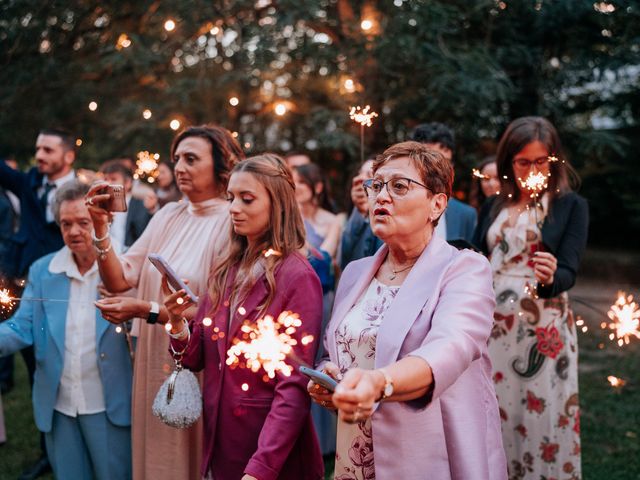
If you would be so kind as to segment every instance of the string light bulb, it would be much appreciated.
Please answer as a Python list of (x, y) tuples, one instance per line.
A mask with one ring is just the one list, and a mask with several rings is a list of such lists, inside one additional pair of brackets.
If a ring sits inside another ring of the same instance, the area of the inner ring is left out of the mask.
[(276, 115), (280, 116), (284, 116), (287, 112), (287, 106), (283, 103), (277, 103), (274, 108), (274, 111)]
[(356, 90), (355, 83), (351, 78), (347, 78), (344, 82), (344, 86), (345, 90), (349, 93), (353, 93)]
[(98, 107), (98, 106), (97, 102), (93, 101), (91, 101), (88, 106), (89, 110), (92, 111), (96, 111)]
[(235, 107), (236, 106), (239, 104), (239, 99), (236, 97), (234, 96), (229, 99), (229, 103), (230, 105)]
[(176, 26), (175, 22), (171, 19), (168, 19), (164, 24), (164, 29), (168, 32), (170, 32), (174, 30)]
[(179, 129), (181, 125), (181, 122), (177, 119), (172, 119), (169, 124), (170, 128), (175, 131)]
[(152, 117), (152, 113), (151, 110), (147, 109), (145, 109), (142, 113), (143, 118), (147, 120), (148, 120)]
[(363, 19), (360, 25), (362, 30), (366, 32), (367, 31), (371, 30), (373, 27), (373, 23), (371, 20), (367, 19)]
[(118, 37), (116, 44), (116, 48), (117, 50), (121, 50), (129, 47), (132, 43), (130, 39), (127, 34), (123, 33)]

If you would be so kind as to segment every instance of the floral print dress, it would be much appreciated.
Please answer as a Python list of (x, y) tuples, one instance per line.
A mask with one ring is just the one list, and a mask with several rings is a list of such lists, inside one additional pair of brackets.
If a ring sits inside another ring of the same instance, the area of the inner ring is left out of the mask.
[[(371, 369), (375, 369), (375, 350), (377, 333), (385, 312), (401, 287), (384, 285), (374, 278), (363, 296), (345, 317), (336, 331), (336, 338), (338, 349), (338, 365), (342, 374), (351, 368)], [(369, 418), (364, 421), (354, 424), (338, 421), (336, 458), (334, 480), (375, 480), (374, 458), (371, 419)]]
[(542, 225), (547, 203), (544, 197), (536, 212), (531, 208), (521, 213), (513, 227), (508, 224), (509, 213), (506, 208), (502, 210), (490, 228), (487, 237), (497, 299), (493, 328), (489, 343), (489, 351), (493, 365), (493, 378), (499, 402), (504, 446), (506, 453), (510, 479), (560, 480), (581, 478), (580, 447), (580, 423), (578, 397), (578, 351), (576, 327), (566, 292), (549, 299), (536, 298), (532, 256), (541, 244), (540, 228), (535, 224)]

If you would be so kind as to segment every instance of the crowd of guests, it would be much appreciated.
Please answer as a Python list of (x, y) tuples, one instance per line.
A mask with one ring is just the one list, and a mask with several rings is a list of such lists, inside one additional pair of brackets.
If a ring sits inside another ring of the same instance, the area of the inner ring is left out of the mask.
[[(42, 130), (36, 141), (36, 166), (26, 173), (0, 160), (1, 208), (5, 211), (0, 259), (5, 285), (23, 296), (18, 308), (0, 327), (0, 375), (7, 392), (12, 382), (9, 355), (21, 350), (30, 371), (35, 422), (42, 435), (42, 457), (20, 478), (36, 478), (51, 466), (56, 478), (308, 479), (322, 479), (326, 465), (334, 465), (334, 479), (522, 479), (581, 478), (576, 329), (568, 299), (586, 243), (588, 219), (587, 202), (574, 192), (578, 183), (553, 125), (539, 116), (513, 120), (500, 140), (495, 156), (481, 161), (466, 204), (453, 197), (455, 137), (451, 129), (437, 122), (418, 126), (407, 140), (362, 163), (350, 183), (351, 212), (339, 212), (322, 169), (304, 154), (278, 155), (267, 153), (247, 158), (231, 133), (217, 125), (190, 126), (175, 137), (170, 150), (171, 163), (160, 163), (155, 191), (135, 180), (129, 159), (107, 160), (96, 173), (75, 171), (75, 138), (62, 130)], [(243, 337), (243, 325), (287, 311), (297, 313), (303, 323), (288, 361), (296, 368), (272, 377), (226, 362), (228, 348)], [(202, 387), (203, 417), (189, 428), (173, 429), (152, 414), (152, 403), (175, 362), (195, 372)], [(198, 302), (184, 289), (173, 289), (147, 258), (159, 253), (198, 298)], [(548, 189), (534, 199), (519, 180), (534, 171), (549, 177)], [(301, 374), (298, 365), (312, 366), (337, 380), (335, 392)], [(109, 184), (123, 185), (127, 212), (110, 212)], [(0, 443), (5, 435), (0, 415)]]

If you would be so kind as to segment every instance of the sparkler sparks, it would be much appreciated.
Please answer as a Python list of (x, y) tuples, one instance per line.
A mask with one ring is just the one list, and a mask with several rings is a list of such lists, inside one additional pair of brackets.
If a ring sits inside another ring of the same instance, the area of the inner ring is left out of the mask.
[(472, 176), (481, 180), (486, 180), (490, 178), (489, 176), (481, 173), (479, 169), (473, 168), (472, 171)]
[(541, 172), (534, 173), (530, 172), (528, 176), (524, 180), (518, 177), (518, 180), (522, 188), (527, 190), (530, 194), (531, 198), (537, 198), (548, 186), (548, 179), (550, 174), (546, 175)]
[(612, 387), (617, 388), (623, 387), (627, 382), (623, 379), (612, 375), (608, 375), (607, 379)]
[(137, 153), (136, 168), (134, 175), (134, 178), (138, 179), (139, 178), (145, 179), (149, 183), (153, 183), (159, 174), (158, 165), (158, 161), (161, 156), (157, 153), (151, 153), (147, 151), (141, 151)]
[(360, 106), (352, 106), (349, 113), (351, 119), (360, 124), (360, 151), (361, 163), (364, 163), (364, 126), (368, 127), (372, 126), (373, 118), (378, 117), (377, 113), (373, 111), (369, 111), (371, 107), (367, 104), (363, 110)]
[(368, 127), (372, 126), (373, 118), (378, 117), (377, 113), (373, 111), (369, 112), (370, 106), (366, 105), (362, 110), (360, 106), (351, 107), (349, 115), (351, 119), (358, 123), (362, 126), (366, 126)]
[(271, 256), (282, 256), (282, 253), (278, 251), (271, 248), (268, 249), (262, 252), (265, 258), (269, 258)]
[[(267, 378), (274, 378), (277, 372), (289, 377), (294, 369), (286, 361), (287, 356), (293, 356), (293, 349), (299, 342), (292, 336), (302, 324), (298, 314), (287, 311), (280, 314), (276, 320), (270, 315), (258, 320), (254, 324), (246, 323), (242, 325), (241, 331), (245, 340), (234, 340), (234, 344), (228, 349), (226, 364), (230, 366), (240, 364), (242, 359), (250, 370), (255, 373), (262, 368), (267, 374)], [(313, 340), (313, 336), (305, 334), (300, 343), (307, 345)]]
[(4, 313), (10, 313), (15, 304), (14, 299), (11, 294), (10, 290), (6, 288), (2, 288), (0, 291), (0, 310)]
[(610, 323), (602, 322), (601, 328), (608, 328), (613, 331), (609, 335), (610, 340), (616, 340), (619, 347), (630, 343), (630, 339), (633, 337), (640, 339), (640, 308), (637, 303), (633, 301), (633, 296), (620, 291), (617, 300), (610, 308), (607, 314), (611, 321)]

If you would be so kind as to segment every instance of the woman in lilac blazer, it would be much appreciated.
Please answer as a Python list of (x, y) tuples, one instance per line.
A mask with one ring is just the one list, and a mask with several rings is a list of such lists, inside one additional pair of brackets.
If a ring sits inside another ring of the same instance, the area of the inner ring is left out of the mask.
[[(165, 298), (171, 324), (171, 348), (174, 354), (184, 352), (181, 364), (192, 370), (204, 370), (204, 437), (202, 475), (217, 480), (322, 480), (324, 467), (310, 413), (310, 400), (306, 390), (307, 382), (295, 368), (289, 377), (279, 372), (270, 380), (263, 369), (257, 372), (241, 366), (226, 364), (228, 348), (244, 336), (240, 326), (268, 315), (276, 318), (284, 310), (298, 313), (303, 323), (292, 336), (299, 341), (293, 352), (298, 361), (313, 364), (317, 348), (315, 341), (305, 346), (301, 340), (308, 333), (318, 339), (322, 318), (322, 291), (319, 279), (305, 257), (299, 253), (305, 243), (304, 226), (295, 201), (294, 184), (289, 170), (280, 158), (274, 155), (262, 155), (240, 162), (232, 171), (227, 190), (233, 229), (226, 253), (213, 262), (209, 295), (203, 296), (197, 314), (188, 327), (181, 315), (190, 302), (183, 289)], [(276, 250), (276, 254), (264, 254), (269, 249)]]
[(434, 228), (446, 207), (453, 180), (452, 165), (439, 154), (416, 142), (406, 142), (389, 147), (374, 163), (374, 177), (364, 183), (369, 199), (372, 231), (386, 243), (374, 256), (350, 263), (342, 275), (325, 341), (330, 358), (318, 368), (341, 380), (333, 394), (310, 381), (308, 388), (314, 400), (327, 408), (337, 409), (339, 418), (335, 478), (341, 480), (379, 479), (502, 480), (508, 477), (502, 444), (498, 409), (486, 345), (492, 328), (495, 301), (490, 267), (485, 258), (469, 250), (460, 251), (433, 235)]

